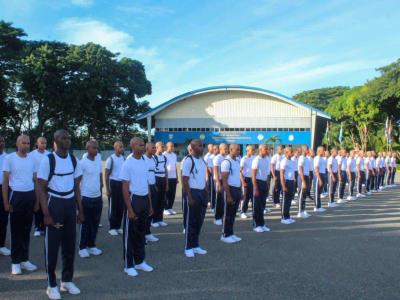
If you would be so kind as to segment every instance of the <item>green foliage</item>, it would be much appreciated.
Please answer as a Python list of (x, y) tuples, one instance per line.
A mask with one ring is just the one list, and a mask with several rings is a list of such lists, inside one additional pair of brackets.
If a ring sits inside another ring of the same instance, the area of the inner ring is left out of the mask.
[(293, 98), (302, 102), (310, 105), (320, 110), (324, 111), (329, 104), (331, 100), (341, 96), (351, 88), (343, 86), (338, 86), (336, 87), (331, 87), (311, 90), (302, 92), (293, 96)]

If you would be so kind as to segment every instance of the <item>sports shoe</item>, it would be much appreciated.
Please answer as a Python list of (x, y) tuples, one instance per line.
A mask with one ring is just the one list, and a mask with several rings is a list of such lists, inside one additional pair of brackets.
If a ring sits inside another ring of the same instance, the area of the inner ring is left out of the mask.
[(246, 215), (247, 214), (243, 212), (240, 214), (240, 218), (242, 219), (246, 219), (249, 217)]
[(216, 220), (214, 220), (214, 224), (220, 226), (222, 225), (222, 220), (220, 219)]
[(118, 234), (121, 234), (122, 236), (123, 232), (123, 229), (121, 228), (117, 230)]
[(265, 232), (269, 232), (270, 230), (270, 228), (264, 225), (265, 226), (262, 226), (263, 231)]
[(22, 268), (20, 269), (26, 270), (32, 272), (37, 270), (38, 269), (36, 265), (33, 264), (29, 261), (24, 261), (26, 262), (21, 262), (20, 267)]
[(254, 231), (258, 233), (263, 233), (264, 231), (263, 227), (262, 226), (258, 226), (258, 227), (253, 228), (253, 232)]
[(296, 200), (292, 200), (291, 203), (291, 205), (296, 205), (297, 203), (297, 201)]
[(56, 300), (62, 299), (61, 298), (61, 296), (58, 288), (57, 286), (55, 287), (48, 287), (46, 291), (46, 293), (49, 299)]
[(176, 215), (178, 213), (172, 209), (169, 209), (170, 214), (172, 215)]
[(164, 222), (165, 221), (161, 221), (157, 223), (162, 227), (164, 227), (168, 226), (168, 223)]
[(164, 210), (163, 214), (166, 216), (172, 215), (170, 214), (172, 213), (168, 210)]
[(283, 224), (288, 225), (292, 223), (290, 220), (291, 219), (282, 219), (281, 222)]
[(102, 254), (104, 252), (96, 247), (92, 247), (88, 249), (89, 254), (92, 255), (97, 256)]
[(281, 208), (281, 206), (278, 202), (276, 205), (275, 203), (275, 208)]
[(373, 194), (369, 191), (365, 194), (369, 195)]
[(137, 265), (136, 264), (134, 268), (137, 270), (141, 270), (145, 272), (151, 272), (155, 269), (149, 265), (148, 265), (144, 260), (141, 264)]
[(185, 250), (184, 252), (186, 257), (191, 258), (195, 257), (195, 254), (193, 249), (185, 249)]
[(229, 243), (229, 244), (238, 242), (231, 236), (227, 237), (221, 236), (220, 240), (225, 243)]
[(340, 203), (345, 203), (345, 200), (341, 198), (339, 199), (338, 199), (337, 203), (342, 204)]
[(268, 214), (267, 213), (271, 212), (271, 209), (267, 208), (264, 209), (264, 214)]
[(155, 242), (159, 241), (159, 238), (156, 237), (152, 234), (147, 234), (149, 235), (145, 235), (145, 237), (146, 241), (151, 242)]
[(68, 292), (69, 294), (76, 295), (80, 294), (80, 289), (72, 282), (61, 282), (60, 289), (60, 291), (64, 292)]
[(185, 234), (186, 232), (185, 227), (182, 232), (182, 234)]
[(21, 265), (19, 264), (12, 264), (11, 273), (13, 275), (20, 275), (22, 274)]
[(311, 216), (310, 213), (309, 215), (307, 211), (303, 211), (302, 214), (302, 218), (308, 218)]
[(202, 247), (195, 247), (197, 248), (193, 248), (193, 252), (196, 254), (204, 255), (208, 253), (207, 252), (206, 250), (201, 248)]
[(301, 213), (300, 211), (297, 215), (297, 218), (304, 218), (303, 215), (302, 211)]
[(136, 268), (131, 267), (133, 268), (128, 268), (124, 269), (124, 272), (129, 276), (134, 277), (138, 276), (138, 272), (134, 269)]
[(118, 231), (116, 229), (112, 229), (108, 231), (111, 236), (117, 236), (118, 235)]
[(151, 226), (154, 228), (159, 228), (160, 227), (159, 223), (151, 223)]
[(298, 197), (300, 195), (297, 193), (295, 193), (295, 197)]
[(289, 220), (291, 224), (297, 222), (295, 220), (290, 217), (288, 220)]
[(90, 257), (90, 254), (88, 250), (86, 249), (80, 249), (78, 253), (81, 258), (86, 258)]
[(39, 230), (35, 230), (33, 236), (36, 237), (40, 237), (41, 235), (41, 231)]
[(322, 208), (314, 208), (314, 212), (325, 212), (326, 210), (327, 209), (320, 207)]
[(329, 202), (328, 205), (328, 207), (332, 208), (337, 207), (336, 203), (334, 202)]
[(243, 239), (235, 235), (232, 235), (231, 237), (238, 242), (242, 240)]
[(4, 247), (1, 247), (0, 250), (0, 254), (4, 256), (8, 256), (12, 253), (11, 252), (8, 248)]

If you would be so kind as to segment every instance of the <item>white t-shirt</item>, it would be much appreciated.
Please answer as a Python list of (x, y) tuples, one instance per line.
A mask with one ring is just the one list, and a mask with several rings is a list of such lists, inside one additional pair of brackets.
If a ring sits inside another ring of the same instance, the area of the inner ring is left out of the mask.
[(310, 172), (314, 172), (314, 157), (308, 156), (307, 157), (309, 165), (309, 168)]
[(143, 157), (138, 159), (132, 156), (124, 162), (121, 169), (120, 176), (120, 180), (129, 181), (129, 189), (131, 194), (139, 196), (144, 196), (148, 195), (149, 187), (148, 182), (149, 174), (149, 170), (148, 165)]
[(165, 151), (163, 154), (166, 156), (167, 160), (166, 168), (167, 168), (168, 176), (169, 180), (171, 178), (175, 179), (177, 174), (176, 171), (177, 155), (173, 152), (169, 153)]
[(9, 172), (9, 186), (13, 191), (24, 192), (30, 191), (34, 190), (34, 182), (33, 177), (36, 172), (35, 163), (34, 159), (29, 154), (25, 157), (20, 157), (15, 151), (4, 158), (2, 171), (6, 171)]
[[(219, 179), (223, 178), (221, 176), (221, 172), (220, 167), (222, 162), (225, 158), (227, 156), (224, 156), (220, 154), (216, 155), (213, 159), (213, 167), (219, 167), (219, 171), (218, 176), (219, 174)], [(214, 179), (216, 179), (215, 177), (214, 175)]]
[(215, 156), (214, 154), (210, 154), (205, 161), (207, 165), (207, 167), (212, 169), (213, 167), (213, 160)]
[(149, 158), (146, 154), (143, 156), (148, 166), (149, 175), (148, 179), (148, 183), (149, 185), (153, 185), (156, 183), (155, 174), (155, 168), (156, 164), (155, 160), (153, 156)]
[[(96, 160), (101, 162), (102, 161), (102, 157), (100, 153), (97, 153), (95, 157), (95, 161)], [(88, 155), (86, 151), (82, 156), (82, 159), (88, 157), (86, 156)]]
[(96, 157), (93, 161), (89, 159), (86, 155), (79, 163), (82, 171), (81, 190), (81, 195), (85, 197), (94, 198), (101, 196), (100, 185), (101, 187), (100, 179), (100, 175), (102, 172), (101, 160), (97, 160)]
[(35, 165), (35, 169), (37, 173), (37, 169), (38, 171), (42, 159), (47, 156), (50, 152), (46, 150), (42, 153), (36, 149), (32, 151), (28, 154), (34, 159)]
[[(3, 164), (4, 160), (7, 155), (4, 151), (1, 155), (0, 153), (0, 185), (4, 184), (3, 183)], [(1, 206), (1, 202), (0, 204)]]
[[(336, 159), (332, 156), (331, 155), (328, 159), (328, 166), (332, 166), (331, 167), (333, 173), (337, 173), (338, 171), (338, 163)], [(328, 169), (329, 171), (329, 168)]]
[(300, 167), (303, 167), (303, 175), (305, 176), (309, 176), (310, 170), (310, 164), (307, 156), (301, 155), (298, 160), (298, 171)]
[(280, 169), (280, 163), (284, 157), (283, 155), (279, 155), (277, 152), (275, 155), (274, 154), (271, 160), (271, 163), (273, 163), (276, 171), (279, 171)]
[(252, 162), (252, 170), (257, 170), (256, 173), (256, 179), (259, 180), (267, 180), (267, 179), (270, 174), (270, 160), (271, 160), (269, 156), (266, 156), (263, 158), (259, 155), (255, 157), (254, 158)]
[(360, 171), (364, 171), (365, 170), (364, 159), (363, 157), (357, 157), (356, 160), (356, 165), (359, 166), (360, 170)]
[(326, 164), (324, 158), (325, 157), (315, 156), (314, 159), (314, 169), (318, 167), (319, 171), (319, 173), (324, 174), (326, 173)]
[(235, 187), (239, 187), (241, 186), (240, 173), (240, 163), (239, 159), (232, 159), (229, 154), (222, 162), (221, 165), (221, 173), (229, 173), (228, 178), (228, 185), (231, 186)]
[[(189, 177), (189, 187), (194, 189), (198, 189), (202, 190), (205, 189), (206, 183), (206, 164), (202, 158), (197, 158), (193, 156), (190, 156), (194, 159), (193, 160), (188, 157), (186, 157), (182, 163), (182, 176)], [(191, 171), (193, 164), (194, 161), (194, 167), (192, 173)]]
[(393, 156), (391, 159), (391, 166), (394, 168), (396, 168), (396, 160)]
[(246, 177), (251, 178), (252, 176), (252, 162), (255, 156), (253, 155), (249, 157), (248, 156), (244, 156), (240, 161), (240, 167), (243, 168), (243, 176)]
[(380, 156), (379, 163), (380, 168), (384, 168), (385, 166), (385, 160), (382, 156), (381, 158)]
[(295, 162), (290, 159), (287, 159), (286, 157), (281, 161), (280, 166), (280, 170), (284, 170), (284, 179), (287, 180), (294, 180), (295, 176), (294, 175), (296, 168)]
[(155, 154), (154, 157), (156, 161), (155, 174), (156, 177), (164, 177), (166, 176), (165, 171), (168, 161), (166, 157), (162, 154), (163, 155), (159, 155)]
[(322, 156), (323, 163), (324, 161), (325, 170), (327, 170), (328, 164), (328, 158), (324, 156), (323, 158)]
[[(78, 161), (74, 172), (73, 168), (73, 164), (69, 153), (65, 158), (59, 157), (54, 151), (55, 161), (55, 167), (54, 174), (51, 179), (48, 183), (48, 188), (61, 193), (72, 191), (68, 195), (60, 196), (49, 191), (48, 194), (56, 197), (63, 198), (70, 198), (74, 196), (74, 179), (82, 175), (82, 171)], [(40, 164), (37, 176), (40, 179), (47, 181), (50, 173), (50, 161), (48, 157), (42, 160)], [(70, 175), (60, 176), (55, 174), (68, 174)]]
[(122, 166), (125, 160), (123, 156), (124, 155), (119, 155), (118, 157), (115, 153), (108, 157), (105, 164), (105, 168), (108, 170), (110, 170), (112, 169), (111, 173), (109, 177), (111, 180), (120, 181), (121, 181), (120, 176), (119, 177), (121, 170)]
[(298, 163), (299, 157), (293, 156), (292, 155), (291, 160), (294, 162), (295, 166), (295, 171), (298, 172)]
[(347, 160), (347, 165), (349, 169), (350, 167), (350, 172), (355, 172), (356, 170), (356, 162), (355, 158), (353, 158), (349, 157)]

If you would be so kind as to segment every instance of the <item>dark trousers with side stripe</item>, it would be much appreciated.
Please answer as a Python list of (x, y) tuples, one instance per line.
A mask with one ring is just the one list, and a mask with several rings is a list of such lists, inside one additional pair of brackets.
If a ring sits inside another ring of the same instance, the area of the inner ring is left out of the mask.
[(96, 239), (99, 225), (101, 217), (102, 207), (103, 205), (101, 196), (93, 198), (82, 196), (82, 203), (85, 220), (80, 226), (80, 242), (79, 247), (81, 250), (83, 249), (96, 247)]
[(166, 178), (164, 177), (160, 177), (156, 176), (156, 189), (157, 195), (155, 205), (153, 208), (154, 213), (153, 215), (152, 222), (155, 223), (163, 221), (163, 214), (166, 203)]
[(380, 186), (385, 186), (385, 184), (386, 172), (387, 174), (386, 169), (385, 167), (383, 168), (382, 169), (381, 179)]
[(229, 186), (229, 189), (231, 197), (233, 201), (233, 203), (229, 203), (228, 204), (226, 192), (225, 195), (225, 205), (224, 212), (225, 210), (223, 221), (223, 236), (226, 237), (233, 235), (233, 228), (235, 220), (236, 214), (240, 201), (242, 197), (242, 191), (240, 187), (237, 187)]
[(209, 194), (209, 198), (211, 203), (211, 208), (214, 209), (215, 209), (216, 196), (216, 192), (214, 179), (212, 175), (210, 175), (208, 181), (207, 180)]
[(172, 209), (173, 207), (176, 195), (177, 179), (178, 178), (168, 178), (168, 190), (166, 193), (166, 209)]
[(125, 210), (124, 215), (124, 223), (123, 242), (124, 244), (123, 251), (125, 266), (125, 268), (131, 268), (143, 262), (145, 258), (145, 235), (148, 222), (149, 210), (149, 205), (148, 196), (131, 195), (131, 205), (136, 217), (135, 221), (130, 219), (129, 220), (127, 210)]
[(281, 218), (287, 220), (285, 219), (290, 219), (290, 211), (291, 203), (294, 198), (295, 190), (295, 181), (293, 180), (285, 180), (285, 183), (287, 191), (285, 192), (284, 190), (283, 195), (283, 199), (281, 209)]
[(315, 192), (314, 198), (315, 202), (315, 207), (317, 208), (321, 208), (321, 195), (322, 191), (323, 191), (325, 174), (320, 174), (321, 180), (321, 182), (318, 177), (316, 178), (315, 187), (314, 186)]
[[(150, 188), (152, 206), (153, 208), (157, 205), (158, 201), (157, 200), (158, 193), (157, 195), (156, 185), (155, 184), (151, 184), (150, 186), (149, 184), (149, 190)], [(151, 234), (151, 224), (153, 217), (154, 216), (148, 216), (147, 221), (146, 230), (145, 234), (147, 235)], [(154, 208), (153, 210), (154, 213)]]
[(45, 255), (46, 269), (48, 277), (48, 287), (56, 287), (57, 285), (55, 272), (57, 263), (59, 249), (61, 246), (62, 264), (62, 276), (61, 280), (64, 282), (71, 282), (73, 278), (75, 253), (76, 233), (76, 204), (75, 197), (69, 198), (68, 199), (50, 196), (48, 202), (48, 208), (50, 215), (53, 219), (55, 224), (46, 227), (45, 244)]
[(273, 200), (274, 204), (279, 204), (280, 202), (280, 195), (282, 191), (282, 186), (280, 180), (280, 173), (278, 170), (274, 170), (275, 174), (274, 186), (273, 193)]
[(334, 202), (335, 194), (337, 188), (338, 180), (338, 173), (332, 173), (333, 175), (332, 177), (329, 173), (328, 177), (329, 176), (329, 200), (332, 204)]
[(388, 170), (387, 179), (387, 185), (391, 185), (391, 181), (393, 168), (391, 167), (387, 168), (390, 170)]
[(370, 192), (371, 186), (372, 176), (373, 178), (372, 173), (372, 171), (371, 170), (367, 170), (366, 172), (366, 176), (365, 187), (367, 192)]
[(109, 215), (110, 229), (114, 229), (116, 230), (121, 228), (122, 221), (124, 210), (124, 203), (122, 191), (122, 181), (110, 180), (110, 188), (109, 211)]
[(339, 184), (338, 193), (339, 199), (343, 199), (344, 198), (344, 194), (347, 180), (347, 175), (346, 171), (341, 170), (340, 173), (341, 181), (340, 179)]
[(243, 189), (243, 195), (244, 197), (241, 208), (241, 212), (246, 213), (248, 210), (248, 205), (250, 201), (253, 202), (254, 193), (253, 189), (252, 178), (249, 177), (245, 177), (245, 182), (247, 186)]
[(3, 200), (2, 191), (1, 193), (2, 187), (2, 185), (0, 185), (0, 248), (5, 247), (5, 245), (7, 230), (9, 215), (9, 213), (4, 210)]
[(391, 183), (389, 184), (394, 185), (395, 181), (396, 169), (394, 166), (391, 174)]
[(360, 171), (360, 174), (357, 179), (357, 193), (362, 193), (362, 184), (366, 183), (365, 182), (365, 173), (364, 171)]
[(354, 189), (356, 176), (355, 172), (351, 172), (350, 174), (349, 183), (348, 188), (349, 186), (349, 194), (351, 197), (354, 196)]
[(182, 224), (184, 229), (186, 230), (187, 221), (188, 205), (187, 195), (182, 188), (182, 207), (183, 217)]
[(259, 193), (259, 195), (258, 196), (254, 195), (253, 211), (253, 215), (254, 227), (264, 226), (265, 225), (264, 216), (264, 212), (266, 204), (266, 200), (268, 193), (269, 188), (268, 183), (268, 179), (267, 181), (261, 180), (257, 180), (257, 185)]
[(215, 220), (219, 220), (223, 218), (224, 212), (224, 189), (221, 181), (221, 192), (219, 192), (218, 193), (217, 188), (215, 185), (216, 193), (215, 212)]
[(306, 210), (306, 199), (309, 194), (310, 184), (310, 180), (309, 176), (305, 175), (304, 176), (304, 182), (305, 180), (306, 187), (304, 187), (304, 184), (299, 175), (298, 180), (299, 194), (298, 211), (300, 213)]
[(29, 255), (30, 235), (32, 224), (34, 207), (36, 199), (34, 191), (23, 192), (11, 191), (10, 196), (10, 204), (12, 207), (12, 211), (10, 214), (11, 248), (11, 259), (13, 264), (18, 264), (29, 260)]
[(38, 210), (38, 211), (34, 213), (34, 217), (35, 229), (37, 231), (44, 231), (45, 227), (44, 222), (44, 218), (43, 213), (41, 209)]
[(191, 189), (191, 195), (194, 203), (191, 206), (186, 200), (188, 209), (187, 214), (187, 219), (185, 235), (186, 241), (185, 245), (185, 249), (191, 249), (199, 247), (199, 238), (202, 226), (204, 221), (207, 205), (208, 198), (205, 190)]

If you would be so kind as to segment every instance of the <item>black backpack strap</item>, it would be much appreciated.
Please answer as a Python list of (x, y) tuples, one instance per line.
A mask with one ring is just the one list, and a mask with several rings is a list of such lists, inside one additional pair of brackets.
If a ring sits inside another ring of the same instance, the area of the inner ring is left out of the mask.
[(50, 165), (49, 171), (49, 173), (48, 180), (46, 181), (50, 182), (50, 181), (54, 175), (55, 169), (55, 158), (54, 153), (51, 153), (47, 155), (49, 159), (49, 167)]
[(165, 155), (163, 155), (164, 159), (164, 168), (166, 168), (167, 158)]
[(73, 167), (74, 173), (77, 166), (77, 161), (76, 157), (72, 154), (70, 154), (70, 158), (72, 162), (73, 166)]
[(111, 161), (110, 164), (110, 169), (109, 170), (111, 176), (113, 168), (114, 164), (114, 161), (112, 157), (112, 155), (109, 157)]
[(187, 159), (188, 157), (191, 161), (192, 165), (190, 170), (190, 174), (193, 174), (194, 177), (194, 173), (193, 172), (195, 168), (195, 163), (193, 158), (190, 154), (189, 156), (188, 154)]

